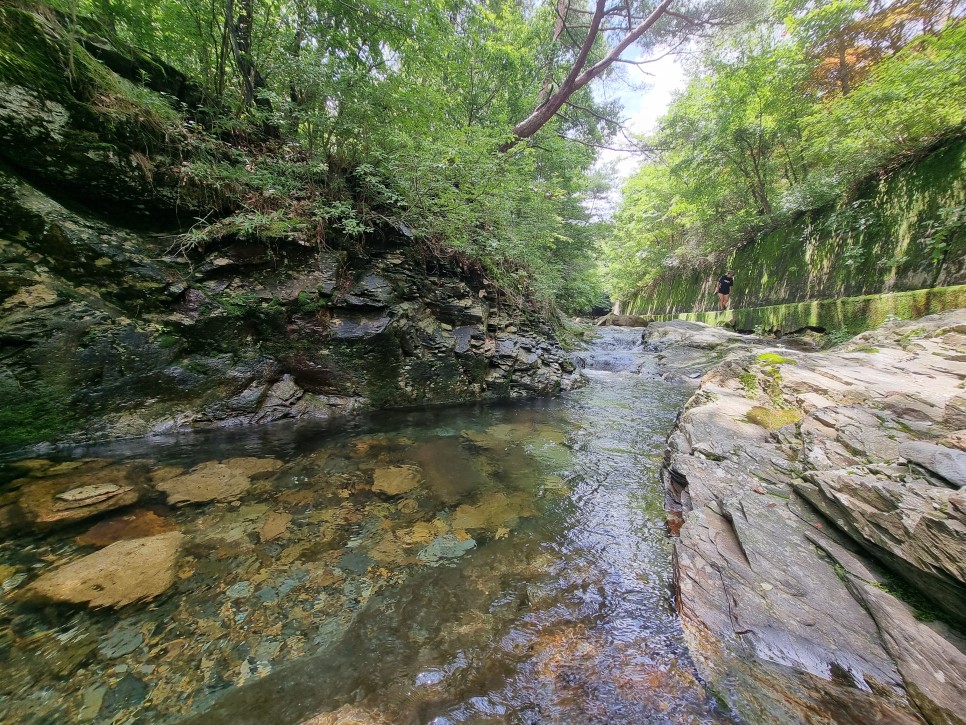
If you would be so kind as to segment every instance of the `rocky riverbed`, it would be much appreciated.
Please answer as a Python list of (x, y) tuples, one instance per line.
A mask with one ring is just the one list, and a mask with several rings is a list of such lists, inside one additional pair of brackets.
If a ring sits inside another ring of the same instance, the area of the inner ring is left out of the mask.
[[(955, 311), (908, 322), (893, 322), (826, 352), (802, 352), (783, 347), (733, 347), (722, 362), (704, 376), (671, 435), (662, 480), (677, 539), (674, 546), (676, 594), (686, 638), (702, 676), (735, 713), (753, 722), (828, 722), (963, 723), (966, 710), (966, 649), (962, 635), (966, 617), (966, 400), (966, 311)], [(716, 330), (693, 328), (706, 348), (710, 339), (733, 345)], [(665, 337), (664, 323), (648, 327), (644, 337)]]

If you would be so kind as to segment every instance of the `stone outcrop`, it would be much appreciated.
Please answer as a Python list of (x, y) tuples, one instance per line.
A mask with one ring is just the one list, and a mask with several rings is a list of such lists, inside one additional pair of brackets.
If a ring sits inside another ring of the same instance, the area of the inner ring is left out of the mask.
[[(963, 722), (964, 640), (944, 623), (919, 621), (937, 616), (960, 630), (966, 623), (966, 503), (956, 482), (960, 450), (948, 444), (960, 435), (948, 425), (966, 373), (966, 312), (958, 311), (904, 323), (892, 323), (823, 354), (735, 347), (726, 360), (705, 376), (671, 436), (663, 481), (673, 530), (679, 531), (674, 546), (677, 596), (686, 638), (703, 677), (738, 714), (752, 722)], [(771, 419), (788, 419), (784, 425), (766, 425)]]
[[(23, 50), (23, 63), (0, 66), (0, 342), (8, 352), (0, 363), (0, 448), (68, 438), (75, 440), (139, 435), (194, 427), (260, 423), (289, 418), (323, 419), (367, 409), (552, 394), (580, 383), (581, 374), (559, 344), (554, 327), (525, 301), (511, 303), (479, 272), (429, 254), (401, 228), (386, 222), (367, 233), (364, 245), (331, 229), (325, 245), (298, 232), (276, 239), (237, 234), (202, 249), (181, 236), (190, 220), (224, 213), (225, 195), (185, 171), (191, 151), (180, 126), (166, 128), (162, 117), (137, 102), (152, 89), (170, 94), (155, 98), (156, 109), (178, 97), (191, 108), (193, 93), (176, 71), (126, 51), (116, 52), (98, 35), (79, 29), (69, 37), (49, 13), (25, 4), (0, 8), (0, 34), (13, 33), (10, 46)], [(97, 91), (114, 72), (146, 85), (130, 98)], [(78, 76), (73, 85), (64, 65), (73, 52)]]
[(762, 343), (761, 339), (751, 335), (742, 335), (726, 329), (683, 320), (671, 320), (660, 322), (652, 322), (643, 330), (642, 339), (645, 350), (653, 352), (662, 378), (668, 381), (696, 385), (703, 374), (720, 362), (737, 347), (745, 348)]

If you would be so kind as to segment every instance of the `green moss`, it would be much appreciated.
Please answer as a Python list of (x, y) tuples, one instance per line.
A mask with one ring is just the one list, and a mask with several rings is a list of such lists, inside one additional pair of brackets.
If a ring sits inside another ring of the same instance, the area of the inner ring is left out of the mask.
[(58, 44), (43, 31), (38, 17), (22, 9), (7, 6), (0, 8), (0, 82), (41, 89), (50, 98), (62, 103), (71, 101), (72, 97), (64, 71), (72, 62), (66, 44)]
[(781, 355), (773, 353), (763, 353), (758, 355), (756, 359), (761, 362), (768, 364), (780, 365), (783, 364), (796, 364), (795, 360), (781, 356)]
[(873, 582), (874, 586), (904, 602), (913, 609), (915, 618), (920, 621), (927, 622), (944, 619), (943, 613), (917, 589), (905, 581), (894, 575), (885, 574), (880, 582)]
[(752, 398), (757, 397), (759, 391), (757, 377), (754, 372), (747, 371), (739, 374), (739, 380), (742, 384), (748, 397)]
[(966, 284), (948, 287), (925, 289), (895, 293), (797, 303), (720, 312), (706, 312), (653, 316), (652, 320), (684, 319), (712, 325), (725, 325), (741, 330), (753, 330), (758, 326), (784, 334), (808, 328), (818, 328), (834, 331), (847, 330), (849, 337), (880, 325), (889, 320), (907, 320), (948, 310), (966, 307)]
[(253, 293), (241, 292), (235, 293), (226, 293), (212, 298), (214, 302), (232, 317), (241, 318), (254, 314), (261, 305), (261, 301), (259, 297)]
[(780, 371), (777, 366), (769, 366), (762, 369), (762, 379), (764, 392), (772, 401), (776, 407), (784, 407), (782, 388), (782, 376)]
[(306, 291), (302, 290), (299, 294), (295, 304), (297, 310), (304, 314), (314, 314), (328, 306), (328, 300), (325, 298), (315, 297)]
[(64, 403), (65, 395), (43, 385), (39, 385), (29, 389), (0, 388), (0, 395), (3, 399), (0, 409), (0, 449), (17, 448), (60, 438), (77, 427), (78, 420)]
[(786, 425), (798, 422), (803, 416), (802, 411), (794, 408), (790, 408), (778, 410), (759, 406), (756, 406), (749, 410), (746, 417), (749, 422), (753, 423), (769, 430), (776, 430)]

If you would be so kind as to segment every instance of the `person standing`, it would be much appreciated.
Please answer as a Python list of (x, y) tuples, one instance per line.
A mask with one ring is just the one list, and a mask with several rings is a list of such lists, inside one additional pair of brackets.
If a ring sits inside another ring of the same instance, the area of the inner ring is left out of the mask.
[(730, 295), (732, 286), (734, 282), (734, 272), (729, 270), (718, 280), (717, 294), (719, 301), (719, 309), (724, 310), (728, 309), (730, 304)]

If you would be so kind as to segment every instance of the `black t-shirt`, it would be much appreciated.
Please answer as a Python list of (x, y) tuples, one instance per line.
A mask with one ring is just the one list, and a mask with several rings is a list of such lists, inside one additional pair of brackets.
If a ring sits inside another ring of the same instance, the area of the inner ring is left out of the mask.
[(718, 292), (722, 294), (728, 295), (734, 282), (733, 278), (729, 278), (727, 275), (723, 275), (719, 280), (718, 288)]

